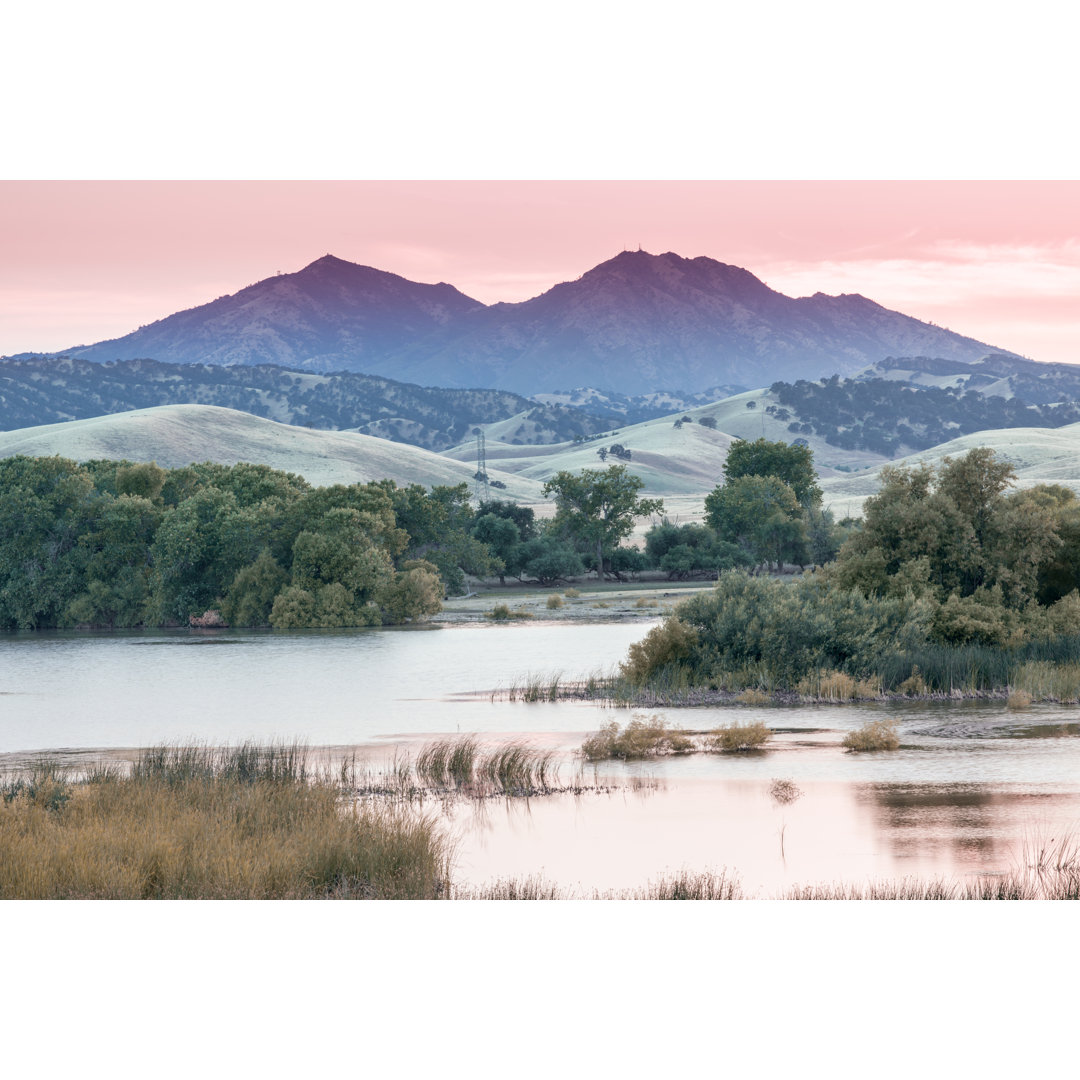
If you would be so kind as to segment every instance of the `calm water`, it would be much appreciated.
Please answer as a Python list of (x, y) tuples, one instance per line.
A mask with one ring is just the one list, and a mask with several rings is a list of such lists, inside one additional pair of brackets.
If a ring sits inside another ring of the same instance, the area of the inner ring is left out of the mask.
[[(765, 895), (795, 882), (1006, 871), (1014, 866), (1024, 843), (1072, 829), (1080, 820), (1080, 708), (1040, 705), (1015, 714), (998, 701), (753, 709), (641, 710), (700, 731), (737, 719), (761, 719), (778, 732), (768, 751), (745, 755), (703, 755), (635, 765), (606, 765), (602, 774), (622, 787), (615, 793), (458, 807), (454, 817), (462, 881), (541, 872), (553, 880), (587, 889), (633, 887), (666, 870), (736, 868), (747, 890)], [(517, 733), (567, 754), (563, 772), (569, 776), (582, 735), (610, 719), (627, 720), (629, 714), (584, 703), (515, 703), (490, 699), (490, 691), (556, 672), (570, 680), (608, 671), (650, 624), (459, 626), (428, 630), (277, 634), (252, 632), (10, 635), (0, 638), (0, 755), (47, 749), (125, 748), (193, 738), (215, 743), (297, 737), (314, 746), (370, 745), (374, 748), (416, 743), (429, 735), (476, 731), (498, 738)], [(837, 746), (842, 733), (881, 715), (898, 718), (903, 749), (887, 754), (847, 754)], [(803, 791), (798, 801), (780, 808), (768, 796), (773, 778), (792, 779)], [(629, 788), (634, 777), (648, 777), (653, 786), (636, 793)]]

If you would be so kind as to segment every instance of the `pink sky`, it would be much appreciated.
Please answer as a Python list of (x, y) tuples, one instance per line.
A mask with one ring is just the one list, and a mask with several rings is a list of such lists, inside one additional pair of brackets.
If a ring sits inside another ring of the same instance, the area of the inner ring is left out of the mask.
[(563, 280), (572, 279), (626, 247), (708, 257), (743, 266), (788, 296), (858, 291), (884, 305), (1042, 361), (1080, 362), (1080, 181), (602, 181), (0, 181), (0, 354), (52, 350), (118, 336), (178, 310), (200, 304), (280, 271), (293, 272), (327, 252), (424, 282), (447, 281), (483, 302), (524, 300)]

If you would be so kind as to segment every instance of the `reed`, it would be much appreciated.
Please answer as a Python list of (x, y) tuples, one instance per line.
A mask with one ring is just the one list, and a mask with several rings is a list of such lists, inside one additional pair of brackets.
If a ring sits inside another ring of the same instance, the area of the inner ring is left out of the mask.
[(1070, 704), (1080, 702), (1080, 664), (1070, 663), (1054, 663), (1047, 661), (1030, 661), (1018, 666), (1012, 680), (1014, 691), (1027, 694), (1031, 699), (1039, 701), (1054, 701)]

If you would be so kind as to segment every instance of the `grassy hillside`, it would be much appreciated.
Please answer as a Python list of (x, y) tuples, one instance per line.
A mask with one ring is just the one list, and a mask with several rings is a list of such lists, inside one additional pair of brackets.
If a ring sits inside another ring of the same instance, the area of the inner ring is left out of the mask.
[[(150, 462), (171, 468), (207, 460), (229, 465), (246, 460), (302, 475), (314, 485), (347, 484), (389, 478), (400, 484), (449, 485), (472, 481), (474, 467), (419, 448), (355, 433), (319, 431), (285, 425), (230, 409), (197, 405), (171, 405), (0, 433), (0, 458), (14, 455), (45, 456), (58, 455), (79, 461), (103, 458)], [(505, 475), (489, 469), (489, 476), (507, 483), (504, 495), (526, 502), (542, 501), (539, 482), (519, 476)]]
[[(1017, 473), (1017, 487), (1023, 488), (1041, 484), (1062, 484), (1080, 493), (1080, 423), (1059, 428), (1013, 428), (983, 431), (953, 439), (924, 451), (895, 460), (895, 465), (916, 465), (921, 462), (937, 465), (945, 456), (958, 457), (976, 447), (990, 447), (998, 455), (1012, 463)], [(863, 500), (880, 489), (880, 467), (852, 477), (831, 476), (822, 479), (821, 484), (825, 494), (825, 502), (839, 516), (861, 513)]]

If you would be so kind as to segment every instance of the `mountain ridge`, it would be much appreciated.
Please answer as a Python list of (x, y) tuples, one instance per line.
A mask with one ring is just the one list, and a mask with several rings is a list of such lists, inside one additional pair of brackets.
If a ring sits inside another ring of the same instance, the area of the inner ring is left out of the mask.
[(765, 385), (778, 379), (854, 373), (890, 355), (926, 355), (970, 363), (990, 353), (1017, 355), (891, 310), (858, 293), (791, 298), (772, 289), (748, 270), (704, 256), (686, 258), (671, 251), (656, 255), (640, 250), (623, 252), (525, 301), (485, 305), (446, 283), (424, 284), (327, 254), (295, 272), (264, 279), (227, 296), (165, 317), (120, 338), (52, 353), (97, 361), (150, 358), (169, 363), (205, 363), (226, 366), (268, 363), (315, 372), (357, 371), (425, 385), (456, 388), (492, 386), (522, 394), (546, 393), (567, 386), (589, 386), (634, 396), (677, 388), (693, 393), (718, 384)]

